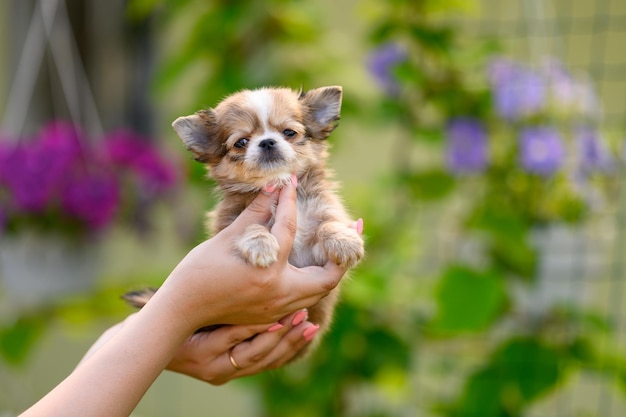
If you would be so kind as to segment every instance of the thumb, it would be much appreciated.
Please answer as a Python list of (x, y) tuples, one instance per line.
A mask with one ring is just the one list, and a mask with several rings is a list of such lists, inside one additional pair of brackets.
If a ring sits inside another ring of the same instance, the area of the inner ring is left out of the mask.
[(279, 193), (275, 186), (266, 186), (254, 199), (227, 229), (230, 232), (236, 234), (241, 234), (249, 225), (256, 224), (264, 224), (268, 222), (277, 204)]
[[(334, 262), (329, 260), (324, 266), (309, 266), (297, 269), (301, 273), (303, 273), (302, 279), (294, 280), (290, 283), (292, 286), (291, 294), (304, 294), (308, 297), (318, 297), (312, 303), (318, 302), (320, 295), (324, 296), (338, 286), (346, 271)], [(303, 308), (299, 306), (295, 308)]]

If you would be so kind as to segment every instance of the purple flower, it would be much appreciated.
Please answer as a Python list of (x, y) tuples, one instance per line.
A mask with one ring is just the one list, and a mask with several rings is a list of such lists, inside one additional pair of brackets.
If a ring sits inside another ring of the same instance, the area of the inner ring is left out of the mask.
[(81, 175), (75, 177), (69, 181), (62, 194), (62, 204), (63, 208), (69, 215), (77, 218), (94, 230), (100, 230), (109, 224), (115, 215), (119, 199), (119, 187), (115, 177), (103, 171), (86, 172)]
[(130, 170), (138, 175), (141, 191), (152, 195), (161, 193), (169, 189), (175, 184), (177, 177), (174, 165), (162, 157), (150, 141), (131, 132), (126, 130), (122, 130), (112, 134), (105, 138), (104, 145), (105, 151), (113, 164), (117, 167), (123, 170)]
[(148, 194), (158, 194), (164, 192), (172, 187), (176, 181), (176, 172), (173, 166), (167, 163), (154, 152), (150, 152), (139, 156), (135, 162), (135, 167), (142, 183), (142, 187)]
[(2, 167), (0, 174), (0, 180), (4, 183), (12, 197), (17, 210), (36, 213), (43, 211), (58, 192), (72, 168), (81, 157), (80, 143), (81, 139), (77, 130), (68, 124), (57, 122), (45, 126), (35, 139), (24, 139), (12, 146), (5, 146), (0, 152), (0, 163)]
[(9, 143), (9, 140), (3, 137), (0, 137), (0, 184), (5, 184), (6, 179), (9, 175), (10, 171), (9, 167), (11, 158), (12, 148)]
[(446, 161), (449, 170), (456, 174), (465, 174), (482, 172), (487, 166), (488, 151), (487, 136), (482, 124), (478, 120), (466, 118), (457, 118), (449, 121), (446, 128), (446, 136), (448, 144), (446, 152)]
[(505, 59), (497, 59), (490, 64), (489, 73), (490, 84), (493, 90), (493, 97), (496, 110), (500, 116), (510, 121), (514, 121), (524, 117), (530, 116), (540, 111), (544, 107), (546, 99), (546, 88), (545, 81), (540, 74), (525, 67), (511, 60)]
[[(80, 233), (100, 230), (109, 225), (122, 203), (130, 203), (131, 208), (143, 203), (144, 211), (162, 193), (172, 187), (177, 178), (174, 166), (164, 159), (158, 151), (150, 142), (131, 133), (114, 134), (112, 140), (98, 147), (88, 142), (80, 130), (68, 123), (54, 122), (47, 125), (31, 140), (23, 139), (14, 143), (7, 141), (0, 142), (0, 202), (2, 206), (2, 215), (8, 225), (13, 226), (10, 222), (14, 219), (31, 222), (35, 225), (67, 227), (69, 222), (78, 226)], [(125, 181), (131, 182), (133, 189), (124, 195), (132, 201), (122, 202), (121, 184)]]
[(570, 73), (559, 60), (553, 59), (548, 59), (544, 64), (543, 71), (550, 89), (551, 97), (557, 107), (568, 109), (572, 107), (577, 102), (577, 84), (576, 82)]
[(401, 87), (394, 73), (394, 68), (407, 60), (408, 55), (406, 49), (400, 45), (395, 43), (390, 42), (382, 45), (370, 53), (367, 62), (367, 68), (382, 89), (391, 96), (395, 96), (400, 93)]
[(549, 127), (529, 127), (521, 131), (520, 136), (520, 162), (522, 166), (526, 171), (544, 176), (551, 176), (560, 168), (564, 160), (565, 154), (560, 135), (557, 131)]
[(43, 127), (38, 136), (39, 141), (48, 148), (56, 150), (60, 155), (64, 155), (66, 159), (74, 158), (78, 158), (87, 147), (85, 136), (80, 132), (78, 128), (71, 124), (60, 121), (56, 121), (50, 123)]
[(549, 88), (550, 99), (557, 111), (567, 114), (593, 118), (599, 115), (600, 105), (593, 87), (590, 81), (583, 77), (574, 77), (559, 60), (552, 58), (545, 61), (543, 68), (544, 75)]
[(601, 172), (606, 172), (611, 170), (613, 166), (613, 160), (608, 150), (596, 131), (589, 128), (582, 128), (577, 131), (575, 135), (575, 141), (577, 146), (579, 162), (579, 167), (584, 173)]
[(17, 146), (9, 155), (5, 167), (4, 182), (10, 195), (12, 195), (16, 209), (20, 211), (35, 212), (43, 211), (54, 192), (56, 184), (54, 176), (48, 175), (50, 165), (54, 164), (53, 157), (47, 154), (46, 150), (37, 143), (28, 143)]

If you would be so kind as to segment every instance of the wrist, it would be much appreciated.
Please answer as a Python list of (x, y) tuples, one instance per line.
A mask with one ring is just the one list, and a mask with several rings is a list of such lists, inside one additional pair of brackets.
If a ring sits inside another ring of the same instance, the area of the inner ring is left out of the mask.
[[(193, 279), (189, 279), (194, 275), (194, 271), (190, 271), (184, 268), (179, 265), (170, 275), (150, 301), (144, 308), (149, 306), (154, 310), (154, 314), (159, 316), (161, 320), (166, 320), (175, 330), (184, 336), (189, 337), (198, 329), (205, 326), (218, 323), (210, 322), (210, 317), (206, 317), (206, 304), (213, 304), (207, 296), (199, 297), (198, 291), (194, 291)], [(207, 277), (203, 277), (204, 285), (209, 285)]]
[(193, 323), (190, 321), (188, 312), (184, 310), (184, 302), (178, 302), (169, 295), (169, 288), (161, 287), (150, 300), (137, 314), (136, 320), (143, 326), (147, 326), (154, 329), (168, 334), (168, 338), (181, 343), (196, 330)]

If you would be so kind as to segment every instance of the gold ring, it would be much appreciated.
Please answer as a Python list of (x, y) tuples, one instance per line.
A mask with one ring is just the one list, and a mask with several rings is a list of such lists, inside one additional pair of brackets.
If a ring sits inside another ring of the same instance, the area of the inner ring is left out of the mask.
[(232, 354), (232, 352), (234, 348), (234, 345), (228, 352), (228, 354), (230, 362), (235, 369), (238, 370), (242, 370), (242, 369), (237, 363), (233, 357)]

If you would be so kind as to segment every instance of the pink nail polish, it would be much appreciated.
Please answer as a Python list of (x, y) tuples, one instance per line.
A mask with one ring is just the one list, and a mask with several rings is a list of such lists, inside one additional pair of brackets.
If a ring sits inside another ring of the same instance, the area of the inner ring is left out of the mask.
[(358, 234), (361, 235), (363, 234), (364, 224), (362, 217), (357, 220), (356, 229)]
[(306, 310), (301, 310), (296, 313), (292, 321), (292, 325), (295, 326), (296, 326), (304, 321), (308, 316), (308, 311)]
[(267, 329), (268, 332), (274, 332), (279, 330), (283, 328), (284, 326), (284, 325), (280, 323), (276, 323)]
[(320, 327), (318, 324), (312, 326), (307, 328), (303, 333), (303, 335), (304, 339), (308, 342), (312, 340), (315, 335), (318, 331)]

